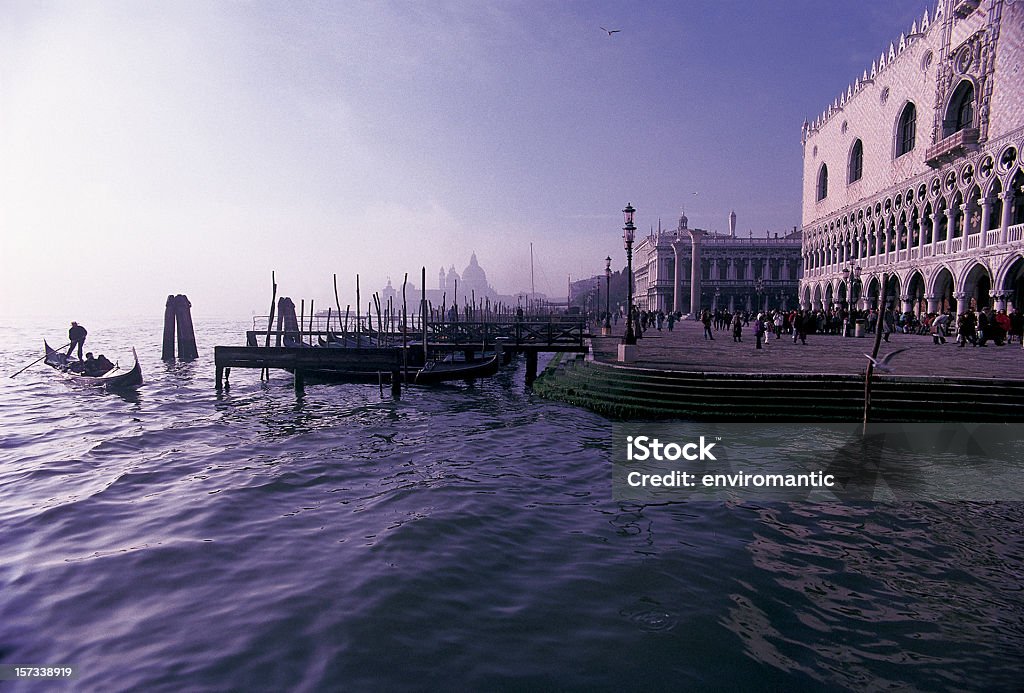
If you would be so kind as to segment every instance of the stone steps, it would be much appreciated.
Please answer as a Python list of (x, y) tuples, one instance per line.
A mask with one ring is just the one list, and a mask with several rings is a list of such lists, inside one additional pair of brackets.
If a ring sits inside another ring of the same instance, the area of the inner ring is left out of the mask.
[[(602, 413), (620, 417), (675, 417), (722, 420), (755, 420), (860, 421), (863, 415), (863, 377), (845, 375), (718, 373), (693, 373), (624, 367), (577, 359), (555, 359), (534, 386), (540, 395), (576, 404)], [(879, 377), (872, 382), (871, 420), (882, 421), (1024, 421), (1024, 381), (937, 378)]]

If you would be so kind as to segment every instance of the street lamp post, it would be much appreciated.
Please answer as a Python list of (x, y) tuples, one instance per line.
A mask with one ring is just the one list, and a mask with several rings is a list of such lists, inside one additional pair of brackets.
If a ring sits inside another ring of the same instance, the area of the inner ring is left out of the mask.
[(764, 287), (763, 278), (757, 278), (755, 281), (755, 291), (757, 298), (757, 304), (755, 308), (755, 313), (762, 311), (762, 302), (761, 298), (764, 291)]
[(635, 345), (637, 341), (633, 325), (634, 314), (633, 305), (632, 247), (635, 236), (634, 215), (636, 210), (632, 206), (630, 202), (623, 210), (625, 222), (623, 229), (623, 235), (624, 243), (627, 254), (627, 323), (623, 343), (629, 345)]
[(847, 284), (846, 301), (846, 320), (844, 324), (844, 337), (849, 336), (849, 327), (852, 323), (852, 310), (858, 298), (855, 294), (859, 293), (861, 267), (851, 261), (848, 266), (843, 268), (843, 274), (844, 280)]
[(855, 292), (859, 287), (860, 283), (861, 267), (856, 265), (851, 261), (849, 266), (844, 268), (842, 272), (845, 282), (847, 282), (847, 312), (850, 312), (857, 299)]
[(606, 279), (606, 291), (605, 318), (602, 333), (606, 336), (610, 335), (611, 331), (610, 306), (610, 295), (611, 259), (609, 255), (606, 259), (605, 275)]
[(721, 292), (719, 287), (716, 287), (714, 291), (714, 304), (713, 308), (716, 313), (720, 308), (720, 300)]

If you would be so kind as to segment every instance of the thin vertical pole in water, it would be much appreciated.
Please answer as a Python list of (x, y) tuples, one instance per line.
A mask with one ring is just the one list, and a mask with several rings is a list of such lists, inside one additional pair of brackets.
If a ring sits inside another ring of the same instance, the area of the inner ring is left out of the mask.
[(427, 361), (428, 340), (427, 315), (427, 309), (426, 290), (425, 286), (426, 280), (425, 265), (421, 270), (421, 314), (423, 334), (423, 343), (424, 365)]
[(408, 383), (408, 363), (407, 352), (408, 348), (407, 339), (407, 309), (406, 290), (408, 273), (405, 273), (402, 290), (403, 303), (402, 312), (402, 342), (403, 348), (402, 352), (403, 356), (403, 379)]
[[(273, 323), (275, 314), (277, 287), (275, 275), (274, 271), (272, 271), (272, 297), (269, 314), (266, 340), (265, 344), (266, 348), (270, 346), (270, 334), (273, 327)], [(261, 379), (269, 379), (269, 368), (264, 368), (261, 372)]]
[[(339, 323), (340, 323), (341, 319), (341, 313), (340, 302), (338, 294), (337, 283), (337, 277), (336, 272), (333, 276), (333, 280), (334, 292), (335, 297)], [(328, 324), (328, 329), (330, 327)], [(343, 332), (344, 335), (344, 329)]]
[(532, 301), (535, 293), (534, 274), (534, 261), (533, 244), (531, 241), (530, 246), (530, 263), (531, 281), (531, 285), (530, 300)]
[(377, 333), (377, 346), (380, 347), (384, 346), (384, 329), (382, 319), (382, 315), (380, 298), (378, 293), (374, 292), (373, 297), (374, 299), (374, 303), (377, 315), (377, 324), (378, 328)]
[(298, 322), (298, 339), (300, 344), (304, 344), (304, 339), (302, 333), (303, 328), (305, 321), (305, 299), (300, 299), (300, 316)]
[(361, 337), (360, 314), (360, 289), (359, 276), (357, 273), (356, 278), (357, 310), (356, 321), (356, 335), (357, 347), (361, 346)]
[(270, 333), (273, 328), (273, 321), (275, 315), (277, 287), (274, 270), (272, 273), (272, 297), (269, 314), (266, 341), (265, 346), (270, 347)]
[(285, 321), (286, 307), (290, 300), (286, 297), (281, 297), (278, 301), (278, 309), (275, 344), (278, 347), (282, 346), (282, 337), (283, 333), (286, 328)]
[(309, 328), (310, 341), (310, 345), (313, 346), (313, 337), (314, 299), (311, 298), (310, 303)]

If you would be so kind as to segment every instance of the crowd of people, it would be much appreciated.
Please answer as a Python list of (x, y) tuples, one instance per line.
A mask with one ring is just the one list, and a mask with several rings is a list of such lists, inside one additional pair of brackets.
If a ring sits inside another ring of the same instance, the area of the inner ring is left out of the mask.
[[(725, 309), (701, 311), (699, 318), (703, 326), (704, 339), (713, 341), (717, 332), (729, 330), (734, 342), (742, 342), (744, 333), (753, 330), (755, 348), (760, 349), (770, 335), (780, 340), (783, 334), (792, 337), (794, 343), (806, 344), (808, 335), (816, 334), (854, 336), (859, 322), (865, 334), (873, 334), (879, 324), (878, 309), (848, 310), (839, 305), (827, 310), (807, 310), (803, 309), (756, 311), (742, 310), (730, 311)], [(911, 311), (901, 312), (890, 307), (881, 315), (882, 337), (887, 343), (893, 333), (931, 335), (935, 345), (945, 344), (950, 336), (961, 348), (968, 344), (982, 348), (991, 343), (997, 346), (1012, 344), (1014, 340), (1024, 348), (1024, 317), (1017, 308), (1010, 313), (985, 307), (978, 311), (970, 309), (956, 316), (952, 311), (937, 312), (918, 315)], [(683, 317), (681, 312), (635, 310), (635, 329), (639, 335), (650, 329), (661, 331), (665, 326), (670, 332)]]

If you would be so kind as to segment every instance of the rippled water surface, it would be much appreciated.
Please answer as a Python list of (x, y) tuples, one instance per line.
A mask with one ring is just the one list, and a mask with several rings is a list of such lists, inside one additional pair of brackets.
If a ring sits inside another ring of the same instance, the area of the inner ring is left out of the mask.
[[(485, 382), (405, 391), (400, 402), (368, 385), (311, 386), (298, 402), (284, 373), (263, 384), (255, 372), (234, 371), (230, 390), (218, 396), (213, 386), (212, 345), (243, 343), (244, 323), (197, 322), (201, 360), (168, 366), (159, 360), (160, 323), (137, 320), (114, 329), (90, 323), (90, 348), (125, 362), (130, 344), (138, 347), (148, 383), (134, 396), (77, 389), (40, 364), (11, 380), (7, 376), (41, 354), (43, 336), (60, 344), (64, 326), (0, 327), (0, 664), (74, 664), (80, 675), (68, 688), (87, 690), (280, 690), (525, 689), (826, 689), (1015, 690), (1024, 679), (1024, 511), (1019, 504), (801, 504), (702, 501), (643, 507), (611, 500), (610, 424), (602, 417), (533, 397), (524, 387), (522, 365)], [(29, 691), (41, 684), (0, 684)]]

